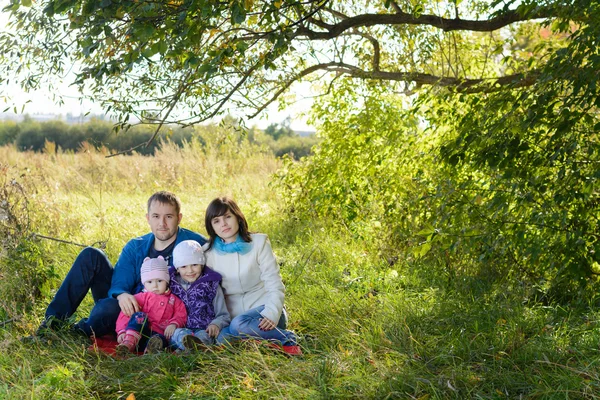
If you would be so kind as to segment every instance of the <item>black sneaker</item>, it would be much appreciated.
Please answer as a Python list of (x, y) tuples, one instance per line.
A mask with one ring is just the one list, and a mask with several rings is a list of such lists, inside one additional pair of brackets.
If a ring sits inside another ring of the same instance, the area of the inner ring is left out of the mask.
[(162, 338), (156, 335), (150, 337), (148, 341), (145, 349), (144, 354), (156, 354), (162, 351), (164, 347), (164, 344)]
[(41, 336), (48, 333), (53, 332), (53, 333), (60, 330), (64, 329), (68, 324), (63, 320), (53, 316), (51, 316), (42, 321), (42, 322), (36, 331), (36, 335)]

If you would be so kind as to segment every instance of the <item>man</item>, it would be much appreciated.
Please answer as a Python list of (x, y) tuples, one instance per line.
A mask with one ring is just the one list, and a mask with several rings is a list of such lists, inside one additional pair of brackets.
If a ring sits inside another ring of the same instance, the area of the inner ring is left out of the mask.
[(203, 236), (178, 226), (182, 218), (180, 201), (172, 192), (160, 191), (152, 195), (148, 201), (146, 218), (152, 232), (131, 240), (125, 245), (114, 268), (114, 270), (103, 251), (89, 247), (84, 249), (78, 256), (46, 311), (45, 318), (35, 335), (42, 336), (48, 329), (53, 330), (63, 325), (65, 320), (74, 314), (90, 289), (95, 303), (88, 317), (78, 322), (73, 328), (77, 332), (82, 332), (86, 335), (99, 337), (115, 331), (115, 324), (120, 311), (129, 316), (141, 309), (133, 295), (141, 291), (143, 287), (140, 281), (140, 268), (145, 257), (155, 258), (162, 255), (172, 267), (172, 252), (175, 245), (184, 240), (194, 240), (203, 245), (206, 241)]

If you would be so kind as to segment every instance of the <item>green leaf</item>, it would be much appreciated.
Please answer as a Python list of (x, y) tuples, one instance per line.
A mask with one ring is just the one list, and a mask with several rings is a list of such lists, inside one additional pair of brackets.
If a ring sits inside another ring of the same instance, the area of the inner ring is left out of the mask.
[(149, 58), (153, 56), (158, 52), (159, 46), (156, 45), (158, 44), (154, 44), (151, 46), (146, 48), (142, 51), (142, 55), (145, 57)]
[(236, 1), (232, 4), (231, 13), (231, 21), (233, 25), (238, 24), (243, 23), (246, 17), (246, 11), (242, 4)]
[(427, 223), (426, 226), (417, 233), (418, 236), (428, 236), (434, 233), (435, 231), (435, 229), (431, 224)]
[(417, 257), (419, 258), (423, 257), (430, 251), (432, 246), (431, 242), (427, 242), (415, 247), (413, 250), (413, 254)]
[(166, 41), (162, 40), (159, 42), (158, 43), (159, 47), (158, 51), (162, 54), (164, 55), (168, 50), (168, 45)]

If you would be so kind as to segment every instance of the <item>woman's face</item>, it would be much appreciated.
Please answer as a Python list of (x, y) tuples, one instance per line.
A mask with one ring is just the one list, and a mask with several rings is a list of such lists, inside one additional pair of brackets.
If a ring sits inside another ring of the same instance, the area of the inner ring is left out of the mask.
[(236, 216), (234, 215), (228, 210), (224, 215), (216, 217), (212, 219), (211, 224), (217, 235), (226, 243), (230, 243), (235, 241), (237, 237), (239, 230), (239, 223)]

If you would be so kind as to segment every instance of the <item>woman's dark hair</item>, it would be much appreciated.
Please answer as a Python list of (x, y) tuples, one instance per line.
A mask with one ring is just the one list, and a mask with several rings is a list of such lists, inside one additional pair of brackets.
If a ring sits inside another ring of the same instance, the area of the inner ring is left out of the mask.
[(211, 249), (217, 236), (215, 231), (212, 226), (212, 220), (217, 217), (223, 216), (229, 211), (237, 218), (239, 226), (238, 235), (246, 242), (251, 242), (252, 240), (248, 227), (248, 224), (245, 217), (239, 207), (234, 200), (228, 197), (217, 197), (208, 206), (205, 215), (205, 227), (209, 237), (209, 244), (207, 250)]

